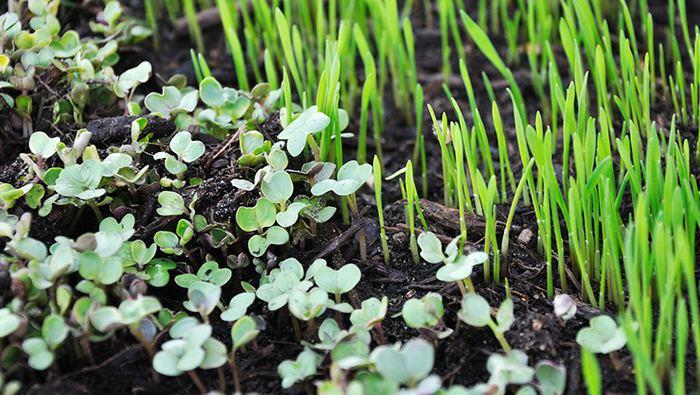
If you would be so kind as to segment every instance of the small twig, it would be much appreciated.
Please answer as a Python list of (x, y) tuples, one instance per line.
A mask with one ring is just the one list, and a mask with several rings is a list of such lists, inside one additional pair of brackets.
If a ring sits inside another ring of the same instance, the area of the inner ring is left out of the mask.
[[(364, 227), (368, 220), (363, 218), (356, 221), (345, 231), (336, 237), (329, 243), (320, 251), (316, 253), (312, 260), (323, 258), (331, 254), (337, 250), (342, 246), (348, 243), (353, 238), (354, 234)], [(313, 254), (313, 251), (307, 255)]]

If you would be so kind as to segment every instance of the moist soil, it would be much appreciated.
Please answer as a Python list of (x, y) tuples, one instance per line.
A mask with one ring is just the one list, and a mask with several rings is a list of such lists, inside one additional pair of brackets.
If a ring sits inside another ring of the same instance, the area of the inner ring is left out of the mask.
[[(279, 260), (293, 256), (306, 263), (323, 256), (335, 268), (352, 261), (361, 267), (363, 279), (347, 298), (356, 309), (365, 298), (388, 296), (390, 309), (382, 325), (387, 342), (405, 341), (420, 336), (432, 341), (431, 335), (407, 327), (400, 317), (392, 318), (408, 299), (439, 291), (445, 304), (444, 326), (455, 331), (437, 344), (435, 371), (448, 384), (472, 385), (487, 380), (486, 359), (501, 348), (489, 330), (470, 327), (457, 320), (461, 297), (458, 287), (435, 279), (436, 265), (413, 262), (408, 246), (409, 236), (397, 182), (385, 182), (383, 193), (390, 259), (384, 262), (378, 236), (377, 216), (373, 192), (361, 192), (358, 197), (362, 215), (347, 225), (337, 218), (319, 228), (318, 234), (295, 248), (272, 249)], [(600, 312), (577, 298), (578, 314), (565, 323), (554, 315), (552, 301), (547, 298), (545, 260), (536, 250), (537, 225), (531, 208), (519, 207), (514, 220), (506, 273), (515, 307), (515, 324), (505, 335), (512, 347), (526, 351), (531, 363), (546, 359), (564, 364), (567, 370), (567, 395), (585, 392), (580, 372), (580, 350), (574, 339), (578, 330)], [(94, 366), (80, 355), (65, 355), (47, 372), (34, 371), (27, 366), (16, 366), (9, 373), (23, 381), (25, 389), (34, 394), (143, 393), (196, 393), (196, 388), (186, 375), (174, 379), (154, 374), (146, 351), (127, 333), (119, 332), (110, 340), (92, 345)], [(197, 135), (207, 146), (206, 155), (190, 167), (188, 176), (203, 178), (203, 184), (185, 189), (185, 201), (197, 195), (196, 211), (218, 222), (232, 222), (236, 208), (254, 203), (257, 195), (233, 189), (230, 179), (251, 176), (253, 170), (237, 168), (238, 144)], [(275, 393), (305, 393), (313, 388), (312, 382), (283, 391), (276, 367), (283, 359), (294, 359), (302, 349), (291, 328), (289, 315), (282, 312), (271, 312), (257, 303), (250, 313), (261, 316), (267, 324), (254, 343), (237, 355), (241, 382), (244, 392)], [(186, 40), (187, 30), (177, 27), (163, 30), (158, 51), (149, 42), (122, 50), (120, 66), (126, 68), (148, 59), (154, 66), (154, 74), (164, 79), (175, 73), (186, 74), (191, 84), (195, 81)], [(421, 203), (430, 229), (445, 241), (459, 234), (459, 213), (441, 205), (443, 194), (439, 147), (426, 109), (423, 115), (423, 132), (426, 136), (428, 195)], [(440, 32), (425, 25), (421, 7), (414, 12), (417, 67), (427, 103), (438, 113), (454, 114), (442, 88)], [(137, 217), (137, 237), (149, 242), (157, 230), (173, 230), (176, 222), (154, 215), (159, 185), (143, 185), (108, 214), (119, 217), (131, 212)], [(398, 170), (412, 154), (416, 127), (406, 122), (388, 98), (385, 110), (387, 122), (382, 143), (386, 175)], [(90, 211), (66, 207), (54, 210), (48, 218), (33, 220), (32, 236), (48, 243), (58, 234), (74, 237), (98, 224)], [(27, 169), (17, 155), (28, 150), (16, 120), (7, 114), (0, 114), (0, 182), (16, 183)], [(517, 152), (511, 105), (503, 81), (478, 50), (468, 43), (466, 51), (471, 74), (477, 77), (483, 71), (490, 75), (506, 130), (511, 154)], [(117, 107), (91, 111), (86, 127), (94, 133), (98, 148), (121, 144), (128, 135), (129, 117), (121, 116)], [(625, 350), (599, 358), (604, 386), (609, 393), (635, 393), (631, 356)], [(208, 63), (215, 77), (225, 85), (234, 85), (234, 74), (219, 27), (215, 24), (204, 30)], [(227, 256), (241, 252), (233, 248), (213, 249), (203, 237), (195, 238), (176, 271), (194, 273), (207, 254), (222, 264)], [(530, 116), (539, 110), (525, 59), (513, 71), (525, 97)], [(183, 289), (173, 285), (148, 290), (167, 307), (178, 311), (187, 294)], [(495, 306), (505, 298), (506, 287), (483, 283), (483, 273), (479, 267), (473, 276), (477, 292)], [(232, 380), (228, 369), (198, 372), (208, 389), (233, 390)], [(258, 275), (252, 267), (234, 270), (234, 277), (223, 290), (224, 301), (240, 291), (240, 280), (256, 283)], [(478, 216), (468, 217), (468, 250), (483, 249), (484, 223)], [(65, 15), (70, 27), (87, 34), (85, 21), (93, 18), (98, 9), (78, 7)], [(460, 77), (454, 74), (447, 83), (469, 121), (471, 117)], [(70, 140), (78, 126), (52, 128), (47, 117), (36, 122), (37, 129)], [(278, 115), (274, 113), (258, 128), (273, 140), (281, 130)], [(212, 322), (215, 337), (225, 342), (230, 341), (230, 325), (215, 318)], [(175, 129), (169, 121), (148, 122), (155, 136), (169, 136)], [(664, 128), (670, 124), (670, 105), (663, 103), (655, 108), (657, 123)], [(369, 242), (367, 262), (360, 262), (357, 233), (361, 228)], [(490, 102), (482, 83), (474, 84), (479, 109), (490, 109)], [(697, 387), (695, 361), (689, 357), (687, 373), (689, 389)], [(511, 203), (498, 207), (499, 239)], [(696, 126), (686, 125), (679, 129), (695, 148)], [(355, 139), (347, 142), (345, 157), (354, 157)], [(666, 21), (664, 6), (654, 12), (656, 22)], [(570, 281), (569, 295), (578, 296), (577, 284)], [(0, 296), (10, 291), (5, 281), (0, 281)], [(48, 79), (44, 93), (57, 96)], [(494, 37), (494, 43), (505, 54), (505, 43)], [(28, 209), (20, 204), (14, 210), (17, 215)], [(516, 178), (520, 172), (520, 164), (513, 163)], [(162, 343), (168, 334), (159, 334), (157, 342)], [(159, 89), (157, 81), (144, 89)], [(353, 120), (350, 131), (359, 128)], [(303, 332), (308, 341), (313, 335)]]

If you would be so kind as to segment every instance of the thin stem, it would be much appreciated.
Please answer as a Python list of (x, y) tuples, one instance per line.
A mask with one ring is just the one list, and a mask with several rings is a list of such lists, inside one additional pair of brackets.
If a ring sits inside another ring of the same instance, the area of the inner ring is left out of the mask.
[(187, 371), (188, 376), (189, 376), (201, 394), (206, 394), (207, 392), (206, 388), (200, 378), (195, 371)]
[(294, 316), (290, 316), (292, 323), (295, 335), (297, 341), (301, 341), (302, 338), (299, 323), (295, 317)]
[(232, 375), (234, 383), (235, 393), (237, 394), (241, 394), (241, 390), (240, 381), (238, 373), (238, 369), (236, 361), (236, 351), (235, 349), (231, 352), (231, 356), (229, 360), (229, 365)]
[(503, 334), (503, 333), (499, 332), (497, 327), (495, 323), (491, 320), (488, 324), (494, 334), (495, 337), (503, 349), (504, 351), (509, 352), (512, 350), (511, 346), (509, 344)]

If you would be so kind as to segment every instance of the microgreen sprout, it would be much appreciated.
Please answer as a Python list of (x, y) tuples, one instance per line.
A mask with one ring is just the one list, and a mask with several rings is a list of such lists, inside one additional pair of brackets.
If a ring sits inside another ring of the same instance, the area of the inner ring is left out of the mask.
[(447, 329), (441, 332), (435, 328), (442, 323), (442, 318), (444, 313), (444, 309), (442, 301), (442, 297), (440, 294), (431, 292), (419, 299), (413, 298), (406, 301), (402, 308), (401, 314), (407, 326), (417, 329), (431, 331), (435, 333), (439, 339), (445, 338), (451, 334), (453, 330)]
[(574, 317), (577, 311), (576, 304), (572, 297), (566, 294), (561, 294), (554, 297), (554, 312), (556, 316), (564, 320), (568, 320)]
[(255, 320), (249, 316), (245, 315), (236, 320), (231, 329), (232, 349), (229, 359), (229, 363), (234, 382), (236, 393), (241, 393), (241, 389), (236, 358), (236, 351), (252, 341), (256, 338), (260, 331)]
[(359, 327), (368, 330), (375, 328), (382, 344), (385, 343), (383, 327), (381, 323), (387, 314), (388, 304), (388, 299), (385, 295), (381, 300), (373, 297), (362, 301), (361, 308), (353, 311), (350, 315), (350, 321), (354, 327)]
[(321, 267), (314, 275), (314, 279), (316, 283), (320, 288), (329, 293), (335, 295), (335, 303), (341, 303), (341, 295), (350, 291), (359, 283), (361, 276), (361, 270), (355, 265), (351, 263), (343, 266), (339, 269), (335, 270), (329, 267)]
[(296, 383), (304, 380), (309, 377), (313, 376), (321, 363), (321, 357), (309, 348), (305, 348), (297, 357), (295, 360), (286, 360), (279, 364), (277, 371), (282, 379), (282, 388), (290, 388)]
[(229, 303), (227, 308), (221, 313), (221, 320), (229, 322), (234, 322), (245, 315), (248, 308), (251, 306), (255, 299), (255, 293), (248, 292), (244, 292), (237, 295), (232, 298)]
[(227, 354), (225, 345), (219, 341), (211, 337), (212, 329), (210, 325), (198, 323), (196, 319), (189, 317), (178, 320), (171, 328), (169, 332), (172, 339), (162, 344), (161, 351), (156, 353), (153, 359), (153, 367), (158, 373), (168, 376), (176, 376), (186, 373), (190, 376), (201, 392), (206, 393), (206, 388), (196, 373), (195, 369), (213, 369), (225, 364), (227, 360)]
[(177, 188), (182, 188), (185, 184), (182, 178), (187, 169), (187, 164), (192, 163), (203, 155), (205, 150), (204, 144), (200, 141), (193, 141), (191, 133), (187, 131), (180, 131), (171, 138), (169, 146), (175, 156), (163, 151), (158, 152), (153, 158), (159, 160), (164, 160), (166, 170), (171, 174), (177, 177), (176, 181), (165, 178), (161, 179), (161, 184), (167, 186), (171, 185)]
[[(306, 146), (313, 138), (313, 134), (317, 133), (325, 129), (330, 124), (330, 118), (322, 112), (320, 112), (317, 106), (311, 106), (299, 115), (289, 124), (285, 128), (278, 136), (279, 139), (286, 141), (286, 146), (287, 150), (291, 156), (296, 157), (300, 155)], [(314, 149), (315, 141), (311, 144), (312, 150)], [(314, 155), (318, 160), (318, 151)]]
[(435, 352), (432, 345), (421, 339), (415, 339), (408, 342), (399, 348), (399, 345), (393, 346), (386, 345), (377, 347), (372, 353), (370, 358), (378, 372), (385, 378), (398, 384), (405, 385), (410, 388), (420, 385), (421, 381), (426, 379), (433, 367)]
[(614, 319), (606, 315), (602, 315), (591, 319), (589, 326), (580, 330), (576, 337), (576, 342), (586, 349), (594, 353), (601, 353), (606, 354), (620, 349), (625, 346), (627, 338), (623, 329), (618, 327)]
[(496, 321), (491, 316), (491, 308), (486, 300), (476, 293), (468, 293), (463, 297), (462, 302), (461, 309), (458, 314), (460, 319), (471, 326), (480, 327), (488, 326), (493, 331), (494, 335), (501, 345), (501, 346), (507, 353), (512, 349), (505, 338), (504, 333), (510, 328), (514, 321), (513, 310), (513, 302), (509, 299), (504, 300), (501, 304), (496, 315)]
[(460, 237), (455, 238), (448, 244), (443, 253), (442, 244), (435, 234), (431, 232), (423, 232), (418, 237), (418, 244), (420, 248), (420, 254), (423, 259), (430, 263), (442, 263), (445, 265), (439, 269), (436, 276), (439, 280), (447, 282), (457, 282), (464, 295), (467, 290), (473, 292), (473, 286), (470, 277), (474, 267), (488, 260), (488, 255), (479, 251), (463, 255), (459, 249)]

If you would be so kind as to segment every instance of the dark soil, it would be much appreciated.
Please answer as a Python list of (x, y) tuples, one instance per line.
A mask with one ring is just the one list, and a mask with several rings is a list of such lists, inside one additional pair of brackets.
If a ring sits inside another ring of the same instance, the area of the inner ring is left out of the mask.
[[(437, 265), (413, 263), (408, 248), (408, 235), (397, 183), (385, 182), (383, 191), (386, 207), (384, 212), (390, 243), (390, 262), (384, 264), (378, 238), (374, 197), (370, 193), (359, 194), (360, 208), (366, 208), (364, 219), (356, 219), (353, 227), (336, 221), (323, 226), (315, 239), (308, 239), (296, 250), (272, 249), (278, 257), (295, 256), (308, 263), (312, 257), (324, 256), (331, 265), (339, 266), (351, 261), (360, 265), (364, 278), (348, 298), (356, 308), (365, 298), (387, 296), (390, 308), (382, 327), (389, 342), (404, 341), (422, 334), (406, 326), (401, 318), (391, 318), (407, 299), (438, 291), (446, 304), (445, 324), (455, 332), (438, 344), (435, 370), (447, 384), (471, 385), (487, 379), (486, 360), (491, 353), (501, 348), (488, 329), (469, 328), (456, 318), (461, 298), (458, 288), (435, 279)], [(579, 313), (566, 324), (554, 316), (552, 302), (546, 296), (545, 260), (535, 249), (537, 228), (532, 211), (520, 207), (514, 221), (507, 273), (515, 306), (516, 323), (505, 335), (512, 346), (527, 353), (532, 364), (545, 358), (565, 365), (568, 373), (567, 395), (585, 392), (581, 378), (579, 347), (574, 341), (576, 332), (599, 312), (579, 300)], [(90, 367), (80, 355), (66, 355), (47, 373), (33, 371), (26, 366), (13, 366), (10, 372), (26, 383), (31, 394), (143, 393), (192, 393), (197, 391), (188, 377), (170, 378), (154, 374), (146, 351), (128, 334), (122, 333), (105, 342), (92, 345), (96, 364)], [(251, 171), (235, 167), (239, 145), (228, 139), (216, 144), (207, 139), (207, 153), (189, 170), (205, 180), (200, 186), (187, 188), (186, 200), (198, 195), (196, 210), (217, 223), (231, 222), (238, 207), (251, 204), (257, 197), (234, 189), (229, 181)], [(281, 393), (277, 365), (285, 359), (294, 358), (302, 350), (293, 333), (287, 314), (269, 312), (257, 302), (253, 311), (268, 323), (254, 344), (238, 355), (243, 391)], [(194, 82), (185, 30), (162, 29), (160, 51), (154, 51), (150, 41), (121, 55), (127, 64), (149, 59), (154, 66), (154, 73), (164, 78), (181, 72)], [(417, 12), (416, 47), (420, 79), (424, 87), (426, 103), (430, 103), (438, 114), (453, 111), (442, 90), (440, 36), (437, 30), (425, 27)], [(429, 201), (423, 202), (431, 231), (450, 239), (459, 233), (459, 215), (439, 205), (443, 197), (439, 150), (427, 111), (423, 114), (428, 162)], [(416, 127), (403, 121), (399, 111), (388, 104), (383, 149), (387, 175), (402, 167), (413, 152)], [(117, 217), (132, 211), (138, 220), (137, 237), (150, 241), (155, 231), (174, 228), (175, 222), (155, 216), (157, 185), (141, 186), (136, 197), (113, 213)], [(27, 168), (16, 156), (28, 149), (15, 122), (6, 115), (0, 117), (0, 182), (16, 183)], [(75, 236), (97, 225), (90, 212), (65, 209), (33, 222), (33, 236), (48, 242), (60, 233)], [(631, 356), (625, 352), (599, 357), (605, 389), (611, 393), (635, 393)], [(466, 49), (472, 76), (484, 71), (492, 78), (513, 153), (515, 142), (510, 101), (502, 80), (478, 50), (470, 44)], [(87, 125), (99, 147), (121, 144), (128, 135), (130, 118), (115, 113), (95, 115)], [(217, 25), (206, 30), (207, 59), (215, 77), (225, 85), (232, 83), (234, 72)], [(241, 252), (224, 248), (215, 251), (203, 238), (193, 240), (191, 249), (178, 266), (178, 272), (195, 272), (208, 253), (223, 264), (227, 256)], [(180, 309), (186, 292), (174, 285), (161, 289), (148, 290), (159, 298), (166, 308)], [(505, 298), (505, 286), (485, 285), (479, 268), (473, 276), (477, 291), (494, 305)], [(257, 273), (250, 267), (236, 270), (221, 299), (227, 300), (238, 292), (240, 280), (256, 283)], [(483, 249), (484, 223), (479, 217), (469, 217), (469, 250)], [(513, 70), (525, 97), (537, 98), (528, 78), (527, 61), (522, 61), (522, 69)], [(460, 78), (447, 81), (466, 117), (471, 118)], [(360, 264), (355, 232), (362, 228), (370, 243), (368, 262)], [(281, 129), (276, 113), (259, 128), (273, 140)], [(208, 389), (220, 389), (219, 371), (199, 371)], [(169, 122), (148, 123), (155, 137), (167, 136), (175, 130)], [(229, 324), (213, 319), (215, 337), (225, 342), (230, 341)], [(474, 84), (479, 108), (491, 108), (482, 84)], [(668, 128), (670, 109), (657, 108), (659, 124)], [(71, 19), (94, 18), (91, 9), (71, 11)], [(680, 128), (683, 135), (694, 143), (697, 127)], [(694, 361), (690, 360), (688, 387), (695, 388)], [(228, 368), (221, 371), (227, 390), (233, 389)], [(538, 100), (527, 100), (529, 115), (535, 113)], [(499, 220), (504, 221), (509, 207), (499, 207)], [(516, 242), (520, 232), (531, 232), (532, 237)], [(349, 141), (347, 157), (352, 157), (355, 142)], [(297, 385), (287, 393), (301, 393), (306, 388)], [(64, 136), (74, 136), (74, 130), (60, 133)], [(27, 209), (19, 204), (16, 213)], [(486, 121), (491, 114), (481, 114)], [(516, 177), (521, 170), (515, 165)]]

